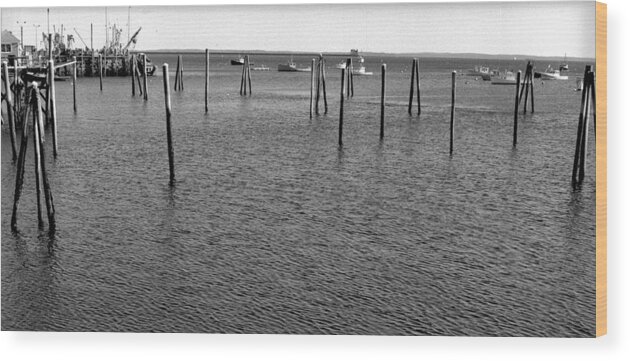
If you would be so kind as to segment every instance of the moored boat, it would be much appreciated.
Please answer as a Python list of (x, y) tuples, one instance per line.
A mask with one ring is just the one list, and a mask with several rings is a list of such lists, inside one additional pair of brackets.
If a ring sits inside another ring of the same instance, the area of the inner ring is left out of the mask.
[(241, 57), (237, 59), (231, 59), (230, 62), (231, 65), (243, 65), (245, 60), (243, 59), (245, 58)]
[(512, 85), (516, 84), (516, 78), (513, 71), (506, 71), (496, 75), (492, 76), (491, 79), (491, 84), (496, 85)]
[(299, 68), (292, 58), (285, 64), (278, 64), (278, 68), (277, 68), (279, 72), (309, 72), (311, 71), (311, 67), (301, 68)]
[(540, 78), (543, 80), (568, 80), (568, 76), (566, 75), (562, 75), (561, 71), (553, 69), (551, 66), (548, 66), (546, 70), (543, 72), (538, 72), (535, 75), (536, 78)]

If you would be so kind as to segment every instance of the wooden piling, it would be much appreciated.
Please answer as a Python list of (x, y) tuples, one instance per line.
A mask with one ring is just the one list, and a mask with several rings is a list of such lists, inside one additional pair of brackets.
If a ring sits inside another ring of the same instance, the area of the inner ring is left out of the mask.
[(381, 71), (381, 94), (380, 117), (380, 139), (384, 139), (384, 132), (385, 104), (386, 81), (386, 64), (382, 64)]
[(53, 155), (57, 159), (58, 148), (57, 135), (57, 127), (56, 106), (55, 75), (54, 60), (50, 59), (49, 64), (49, 83), (48, 85), (50, 97), (50, 110), (51, 112), (50, 116), (52, 127)]
[(130, 72), (131, 76), (132, 92), (132, 96), (135, 97), (136, 93), (135, 76), (136, 78), (136, 58), (135, 54), (131, 56)]
[(172, 139), (171, 122), (171, 105), (170, 92), (168, 72), (168, 64), (164, 63), (163, 66), (164, 92), (165, 105), (166, 117), (167, 139), (168, 152), (169, 164), (169, 172), (170, 176), (169, 185), (173, 186), (175, 181), (174, 166), (174, 155)]
[(353, 61), (351, 57), (350, 62), (350, 66), (349, 75), (350, 85), (351, 97), (354, 97), (354, 70)]
[(532, 68), (530, 72), (530, 82), (531, 100), (531, 113), (534, 113), (534, 89), (533, 70), (533, 65)]
[(322, 58), (322, 87), (323, 91), (324, 107), (324, 113), (327, 114), (328, 110), (327, 96), (326, 89), (326, 82), (325, 63), (326, 63), (324, 58)]
[(588, 113), (586, 113), (586, 105), (589, 85), (588, 78), (588, 74), (591, 69), (591, 65), (586, 65), (584, 73), (584, 83), (582, 91), (581, 103), (580, 108), (580, 112), (578, 120), (578, 125), (574, 158), (574, 161), (572, 173), (572, 187), (575, 189), (579, 183), (579, 167), (582, 163), (581, 162), (582, 150), (585, 139), (584, 138), (584, 117), (588, 116)]
[(103, 58), (101, 54), (99, 54), (99, 59), (98, 63), (99, 69), (99, 74), (100, 90), (102, 93), (103, 89)]
[(184, 82), (183, 78), (184, 74), (184, 69), (183, 56), (180, 55), (180, 62), (181, 64), (179, 70), (179, 90), (182, 91), (184, 90)]
[(455, 107), (456, 87), (456, 71), (452, 71), (452, 99), (451, 106), (450, 127), (450, 147), (449, 154), (452, 155), (453, 153), (454, 131), (454, 111)]
[(209, 51), (207, 48), (205, 51), (205, 112), (207, 115), (208, 111), (208, 102), (209, 82)]
[[(38, 227), (43, 227), (43, 223), (41, 201), (42, 187), (41, 162), (40, 139), (39, 128), (37, 122), (37, 113), (33, 111), (32, 121), (34, 134), (33, 139), (35, 167), (37, 208)], [(24, 121), (24, 126), (28, 126), (29, 109), (36, 107), (36, 99), (28, 100), (29, 96), (26, 103), (26, 109)]]
[(241, 96), (245, 94), (246, 94), (246, 89), (245, 78), (246, 80), (245, 73), (245, 62), (243, 62), (241, 76), (240, 90), (239, 93)]
[(27, 147), (28, 143), (28, 137), (29, 127), (27, 122), (25, 122), (22, 127), (22, 131), (20, 147), (19, 154), (17, 162), (16, 181), (15, 183), (14, 198), (11, 221), (11, 227), (12, 231), (17, 231), (17, 213), (18, 207), (22, 192), (23, 187), (24, 173), (24, 168), (25, 164)]
[(142, 62), (143, 70), (142, 68), (143, 80), (143, 89), (144, 101), (148, 100), (148, 89), (147, 68), (147, 59), (146, 54), (143, 53), (142, 56), (143, 60)]
[(179, 85), (180, 66), (181, 55), (180, 57), (178, 54), (177, 60), (176, 71), (175, 73), (174, 88), (175, 91), (178, 91)]
[(2, 61), (2, 66), (4, 81), (5, 101), (7, 110), (7, 114), (9, 126), (10, 139), (12, 148), (12, 160), (16, 162), (18, 152), (17, 148), (16, 137), (16, 130), (15, 115), (13, 111), (13, 101), (11, 95), (10, 85), (8, 71), (8, 64), (6, 61)]
[(77, 60), (76, 56), (73, 56), (73, 63), (74, 61), (73, 68), (72, 78), (73, 86), (73, 109), (76, 114), (77, 110), (76, 92), (77, 72)]
[[(588, 86), (586, 86), (586, 99), (584, 109), (584, 114), (582, 132), (581, 140), (582, 142), (580, 158), (579, 166), (578, 179), (578, 183), (581, 184), (585, 176), (585, 161), (587, 153), (588, 139), (589, 124), (590, 102), (591, 96), (590, 92), (592, 87), (591, 84), (590, 79), (588, 79)], [(593, 73), (589, 73), (589, 75)]]
[(344, 96), (344, 84), (346, 68), (342, 69), (341, 70), (341, 81), (340, 102), (339, 127), (338, 134), (338, 144), (340, 148), (343, 144), (342, 137), (343, 139), (343, 118)]
[(408, 114), (411, 115), (412, 113), (412, 106), (414, 91), (414, 84), (416, 69), (416, 59), (414, 58), (412, 62), (412, 69), (410, 85), (409, 99), (408, 108)]
[[(529, 78), (529, 65), (528, 63), (528, 68), (526, 71), (523, 86), (525, 89), (525, 95), (523, 109), (523, 113), (526, 114), (527, 110), (527, 104), (530, 87), (528, 81), (532, 81)], [(518, 78), (517, 81), (517, 91), (520, 84), (520, 82)], [(521, 71), (517, 72), (520, 73), (520, 72)]]
[[(513, 147), (516, 147), (517, 142), (518, 122), (518, 117), (519, 95), (519, 89), (521, 77), (521, 73), (520, 69), (517, 73), (515, 90), (516, 88), (515, 103), (514, 115), (513, 130)], [(525, 102), (527, 102), (527, 89), (526, 91), (525, 98)]]
[(36, 117), (38, 129), (38, 142), (40, 146), (40, 160), (42, 183), (44, 190), (44, 195), (49, 225), (49, 232), (54, 232), (56, 227), (54, 203), (52, 192), (48, 178), (46, 167), (46, 162), (44, 142), (44, 133), (42, 109), (39, 96), (37, 96), (39, 91), (36, 82), (33, 85), (33, 93), (36, 111)]
[(251, 76), (251, 68), (249, 55), (246, 56), (247, 70), (247, 81), (249, 89), (249, 94), (251, 97), (252, 93)]
[(310, 94), (310, 99), (309, 112), (309, 116), (312, 120), (313, 112), (313, 94), (314, 90), (315, 64), (315, 60), (313, 57), (311, 64), (311, 73)]
[(420, 115), (421, 113), (421, 96), (420, 91), (419, 72), (419, 59), (415, 58), (416, 65), (416, 69), (415, 67), (416, 73), (416, 87), (417, 105), (418, 109), (417, 114)]
[(319, 115), (319, 102), (320, 98), (321, 82), (321, 68), (322, 56), (321, 53), (317, 63), (317, 68), (316, 72), (317, 76), (316, 88), (315, 113), (317, 115)]
[(141, 94), (139, 95), (144, 95), (144, 92), (142, 86), (141, 73), (138, 64), (138, 60), (136, 56), (136, 62), (134, 66), (135, 72), (136, 81), (139, 93)]
[(351, 58), (347, 58), (346, 63), (346, 83), (347, 81), (346, 87), (347, 89), (346, 90), (347, 94), (346, 95), (348, 99), (350, 98), (351, 90), (350, 85), (351, 81), (350, 77), (352, 72), (351, 69), (351, 64), (352, 60)]

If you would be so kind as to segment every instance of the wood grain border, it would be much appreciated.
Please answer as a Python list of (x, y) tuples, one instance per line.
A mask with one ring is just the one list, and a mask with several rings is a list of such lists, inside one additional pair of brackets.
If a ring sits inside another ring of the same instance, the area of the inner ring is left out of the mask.
[(607, 4), (595, 2), (596, 34), (595, 42), (596, 58), (596, 128), (596, 337), (607, 334)]

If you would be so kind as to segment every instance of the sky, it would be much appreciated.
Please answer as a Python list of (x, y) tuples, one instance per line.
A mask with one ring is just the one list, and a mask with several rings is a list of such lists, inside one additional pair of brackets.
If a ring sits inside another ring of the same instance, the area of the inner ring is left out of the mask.
[[(131, 20), (131, 33), (142, 26), (136, 50), (172, 49), (217, 49), (328, 52), (346, 52), (353, 48), (368, 52), (409, 53), (416, 52), (506, 54), (541, 56), (561, 56), (595, 58), (595, 1), (575, 2), (561, 1), (555, 2), (421, 3), (357, 4), (243, 5), (173, 6), (50, 7), (50, 28), (64, 26), (65, 33), (74, 34), (74, 27), (89, 45), (91, 22), (94, 26), (94, 47), (102, 47), (105, 42), (106, 12), (109, 26), (116, 24), (123, 29), (122, 39), (127, 40), (128, 15)], [(47, 8), (3, 8), (1, 13), (2, 29), (9, 29), (19, 38), (21, 25), (24, 30), (24, 44), (33, 45), (37, 31), (41, 42), (41, 31), (47, 31)], [(83, 45), (75, 34), (78, 46)]]

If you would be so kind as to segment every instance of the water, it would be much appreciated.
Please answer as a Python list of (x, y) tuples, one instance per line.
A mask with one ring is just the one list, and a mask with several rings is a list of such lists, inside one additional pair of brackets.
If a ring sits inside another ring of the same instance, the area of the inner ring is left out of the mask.
[[(541, 336), (574, 337), (595, 336), (595, 206), (594, 143), (591, 138), (584, 188), (573, 193), (570, 182), (580, 95), (573, 91), (575, 71), (569, 81), (536, 83), (536, 113), (519, 118), (519, 147), (512, 149), (513, 88), (458, 76), (455, 150), (452, 158), (448, 155), (451, 69), (470, 69), (476, 64), (524, 68), (523, 61), (495, 64), (473, 60), (424, 59), (421, 64), (422, 116), (407, 116), (410, 60), (389, 59), (385, 139), (379, 143), (380, 76), (355, 78), (355, 97), (345, 103), (343, 149), (337, 149), (340, 70), (332, 68), (340, 59), (329, 59), (327, 73), (329, 114), (308, 119), (310, 73), (280, 73), (273, 71), (282, 58), (251, 59), (272, 67), (272, 72), (252, 72), (254, 96), (238, 97), (240, 68), (227, 65), (229, 57), (212, 59), (210, 114), (204, 115), (203, 56), (185, 56), (185, 92), (171, 93), (177, 186), (169, 189), (162, 78), (151, 77), (149, 101), (131, 97), (129, 78), (105, 78), (102, 94), (96, 77), (78, 79), (78, 114), (72, 114), (71, 82), (58, 82), (59, 157), (55, 162), (48, 147), (47, 161), (57, 214), (57, 232), (53, 235), (37, 229), (32, 152), (30, 148), (17, 235), (9, 230), (15, 173), (6, 126), (2, 134), (2, 330), (252, 333), (442, 335)], [(154, 63), (169, 62), (174, 72), (175, 56), (152, 55)], [(366, 68), (378, 75), (380, 59), (368, 59)], [(311, 59), (295, 58), (296, 62), (307, 66)], [(571, 64), (573, 70), (583, 69), (583, 64)]]

